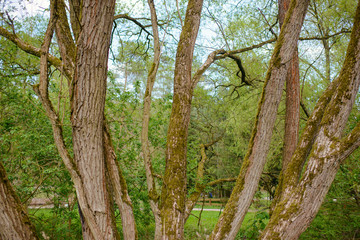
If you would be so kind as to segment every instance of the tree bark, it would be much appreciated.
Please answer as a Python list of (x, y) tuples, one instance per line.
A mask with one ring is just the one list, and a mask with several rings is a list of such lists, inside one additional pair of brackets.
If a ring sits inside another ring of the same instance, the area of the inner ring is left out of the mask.
[(12, 187), (10, 182), (6, 175), (6, 172), (1, 162), (0, 163), (0, 226), (0, 239), (13, 240), (24, 239), (35, 240), (39, 239), (36, 234), (34, 226), (32, 225), (28, 216), (20, 201)]
[[(293, 56), (286, 80), (286, 103), (285, 124), (284, 145), (282, 167), (283, 171), (286, 168), (295, 150), (298, 141), (299, 131), (300, 109), (300, 92), (299, 61), (297, 48)], [(282, 27), (285, 17), (285, 15), (289, 8), (290, 0), (279, 0), (278, 7), (279, 5), (279, 15), (278, 13), (280, 29)]]
[(153, 62), (151, 68), (148, 73), (147, 82), (144, 98), (144, 105), (142, 121), (142, 128), (141, 137), (142, 151), (144, 162), (146, 174), (146, 178), (149, 200), (150, 205), (154, 216), (155, 222), (155, 240), (160, 240), (161, 236), (161, 221), (159, 205), (159, 199), (160, 197), (156, 189), (155, 180), (154, 182), (152, 163), (150, 150), (149, 133), (149, 125), (151, 109), (151, 100), (152, 91), (156, 78), (156, 76), (160, 62), (161, 51), (157, 20), (157, 16), (154, 1), (152, 0), (148, 0), (148, 4), (150, 9), (152, 26), (154, 41), (154, 55)]
[[(286, 169), (296, 148), (298, 142), (299, 132), (300, 108), (300, 88), (299, 65), (298, 51), (297, 47), (293, 57), (291, 60), (291, 65), (287, 74), (286, 83), (286, 105), (284, 137), (284, 145), (282, 163), (282, 169), (280, 174), (280, 178)], [(279, 13), (278, 13), (280, 29), (284, 23), (285, 14), (289, 8), (290, 0), (279, 0), (278, 4), (279, 8)], [(276, 192), (270, 208), (270, 216), (280, 197), (281, 193), (279, 188)]]
[(203, 0), (189, 0), (183, 27), (178, 45), (176, 57), (174, 76), (174, 91), (172, 108), (167, 136), (166, 152), (165, 153), (166, 165), (161, 196), (162, 239), (184, 239), (184, 224), (186, 193), (186, 175), (187, 159), (186, 161), (188, 128), (190, 117), (191, 104), (194, 86), (193, 87), (191, 76), (191, 70), (195, 43), (199, 27)]
[[(298, 185), (286, 183), (283, 185), (288, 185), (282, 199), (277, 205), (271, 218), (267, 226), (262, 235), (261, 239), (297, 239), (300, 235), (310, 224), (315, 217), (335, 176), (337, 171), (343, 160), (351, 154), (360, 144), (359, 136), (360, 124), (346, 137), (342, 138), (343, 131), (355, 100), (360, 84), (360, 1), (359, 1), (356, 13), (353, 29), (344, 64), (338, 79), (330, 84), (336, 89), (333, 92), (328, 90), (325, 94), (331, 94), (331, 99), (328, 104), (324, 104), (323, 108), (325, 108), (324, 114), (319, 116), (321, 120), (305, 171)], [(296, 153), (291, 162), (299, 162)], [(303, 134), (309, 134), (307, 131)], [(301, 141), (299, 147), (302, 145)]]
[(123, 232), (123, 236), (125, 240), (133, 240), (138, 239), (136, 224), (132, 205), (131, 200), (128, 194), (127, 185), (125, 179), (119, 166), (117, 160), (112, 143), (111, 139), (110, 132), (107, 125), (105, 123), (104, 134), (105, 157), (106, 161), (106, 169), (108, 173), (110, 183), (112, 187), (112, 191), (115, 196), (115, 201), (118, 206), (120, 212)]
[(73, 134), (73, 139), (74, 157), (85, 192), (85, 196), (87, 200), (87, 206), (80, 204), (81, 211), (88, 209), (95, 218), (96, 224), (99, 228), (101, 233), (101, 237), (93, 235), (86, 219), (83, 223), (83, 235), (84, 239), (119, 239), (111, 209), (112, 208), (105, 174), (104, 125), (104, 112), (107, 76), (107, 63), (115, 4), (114, 0), (103, 1), (100, 3), (88, 0), (84, 0), (82, 9), (81, 28), (77, 43), (77, 48), (75, 70), (73, 81), (74, 83), (74, 89), (71, 110), (71, 118)]
[(280, 35), (275, 47), (270, 64), (259, 105), (252, 137), (249, 144), (247, 156), (246, 155), (235, 186), (223, 213), (220, 217), (217, 224), (209, 239), (235, 239), (237, 233), (255, 194), (262, 171), (265, 164), (274, 125), (276, 118), (277, 109), (281, 98), (283, 86), (289, 70), (291, 60), (294, 55), (305, 15), (309, 4), (309, 0), (293, 0), (290, 4)]

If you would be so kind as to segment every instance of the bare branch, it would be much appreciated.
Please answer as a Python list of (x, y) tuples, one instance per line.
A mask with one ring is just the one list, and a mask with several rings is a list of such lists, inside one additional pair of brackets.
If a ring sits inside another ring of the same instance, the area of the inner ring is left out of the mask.
[(219, 179), (212, 181), (207, 184), (207, 186), (211, 186), (219, 184), (225, 182), (234, 182), (238, 179), (236, 178), (225, 178), (223, 179)]
[(149, 35), (153, 36), (152, 35), (148, 30), (147, 32), (146, 27), (150, 27), (152, 25), (146, 25), (146, 26), (141, 23), (137, 20), (137, 18), (130, 17), (128, 14), (119, 14), (114, 16), (114, 21), (118, 19), (125, 19), (129, 20), (133, 22), (137, 25), (144, 31)]
[(277, 34), (276, 34), (272, 28), (273, 28), (274, 24), (272, 25), (271, 26), (267, 19), (265, 15), (264, 14), (261, 9), (258, 8), (258, 9), (266, 22), (269, 27), (270, 32), (273, 34), (276, 39), (278, 38)]
[(331, 38), (342, 34), (351, 33), (351, 30), (345, 29), (343, 29), (343, 30), (336, 33), (324, 36), (305, 37), (301, 37), (298, 39), (302, 41), (315, 40), (324, 40), (329, 39)]
[(179, 2), (180, 1), (176, 0), (177, 11), (178, 15), (181, 25), (181, 27), (185, 26), (183, 25), (183, 21), (180, 13), (179, 6)]

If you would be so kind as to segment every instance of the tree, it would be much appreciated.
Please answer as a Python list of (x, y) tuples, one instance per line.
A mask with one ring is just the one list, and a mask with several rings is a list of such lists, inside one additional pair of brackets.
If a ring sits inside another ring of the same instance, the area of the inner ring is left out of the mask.
[(1, 239), (38, 239), (36, 234), (35, 229), (30, 220), (18, 197), (15, 193), (6, 175), (5, 169), (0, 162), (0, 199), (1, 203), (0, 225), (2, 230), (0, 234)]
[[(114, 220), (114, 201), (118, 207), (122, 218), (124, 239), (137, 239), (137, 234), (131, 202), (127, 190), (127, 184), (117, 161), (109, 126), (104, 115), (108, 57), (113, 19), (125, 18), (152, 35), (146, 28), (152, 26), (154, 52), (152, 64), (149, 69), (144, 99), (141, 140), (149, 202), (155, 218), (155, 239), (184, 239), (184, 224), (197, 200), (207, 186), (235, 180), (230, 178), (206, 182), (204, 178), (205, 163), (208, 159), (206, 149), (221, 139), (213, 137), (199, 146), (197, 173), (192, 179), (194, 190), (189, 193), (187, 185), (188, 140), (192, 101), (195, 87), (212, 64), (218, 60), (230, 58), (240, 70), (237, 75), (241, 80), (240, 85), (235, 85), (233, 92), (250, 83), (238, 54), (276, 42), (267, 73), (249, 146), (233, 191), (226, 207), (209, 239), (234, 239), (256, 192), (270, 146), (270, 142), (285, 82), (291, 70), (291, 60), (297, 55), (296, 49), (309, 0), (291, 0), (278, 40), (270, 39), (249, 47), (232, 50), (227, 43), (228, 50), (219, 49), (211, 52), (202, 65), (194, 60), (195, 44), (200, 26), (203, 0), (188, 0), (184, 22), (181, 17), (181, 10), (178, 6), (175, 15), (180, 17), (181, 29), (180, 39), (176, 46), (176, 55), (174, 73), (174, 91), (172, 99), (172, 107), (164, 151), (166, 164), (163, 177), (155, 173), (152, 164), (150, 126), (151, 118), (152, 94), (161, 58), (161, 47), (166, 42), (160, 42), (159, 28), (163, 26), (159, 22), (154, 1), (149, 0), (151, 24), (146, 26), (125, 14), (115, 15), (115, 1), (102, 2), (101, 6), (91, 1), (69, 1), (69, 15), (64, 0), (53, 0), (50, 6), (50, 18), (41, 49), (23, 41), (16, 33), (14, 24), (9, 23), (7, 28), (0, 26), (0, 34), (26, 52), (40, 58), (40, 81), (34, 88), (52, 125), (55, 143), (74, 184), (76, 191), (85, 239), (120, 239)], [(358, 9), (346, 60), (339, 78), (331, 83), (313, 111), (295, 153), (280, 180), (279, 189), (280, 195), (269, 223), (261, 238), (297, 238), (310, 222), (291, 222), (295, 218), (299, 220), (304, 216), (311, 220), (317, 212), (340, 163), (359, 145), (359, 123), (349, 135), (341, 139), (344, 128), (359, 86), (359, 23), (360, 14)], [(49, 93), (51, 76), (50, 69), (57, 69), (68, 81), (71, 125), (74, 157), (63, 136), (63, 123)], [(59, 53), (49, 54), (54, 32)], [(302, 177), (303, 166), (308, 158), (308, 164)], [(191, 71), (196, 64), (201, 65), (197, 70)], [(155, 179), (160, 179), (161, 185), (156, 184)]]
[[(15, 33), (10, 33), (5, 28), (1, 29), (2, 34), (18, 45), (21, 49), (41, 58), (40, 71), (40, 84), (33, 87), (38, 95), (52, 124), (55, 142), (66, 167), (69, 171), (75, 186), (82, 218), (84, 238), (97, 239), (108, 239), (119, 238), (114, 222), (111, 196), (107, 187), (111, 184), (115, 194), (116, 201), (122, 214), (125, 238), (130, 239), (136, 238), (136, 229), (130, 200), (128, 196), (125, 183), (115, 161), (115, 157), (104, 121), (104, 110), (107, 74), (108, 48), (110, 44), (111, 28), (113, 20), (115, 0), (107, 2), (109, 11), (102, 5), (93, 5), (89, 3), (74, 1), (70, 2), (71, 10), (71, 21), (76, 43), (76, 51), (74, 41), (71, 34), (63, 1), (51, 1), (51, 16), (43, 45), (41, 49), (36, 48), (21, 41)], [(70, 99), (72, 110), (71, 116), (73, 130), (74, 160), (70, 155), (63, 139), (62, 126), (51, 102), (48, 93), (49, 80), (48, 75), (48, 61), (67, 77), (69, 85)], [(62, 61), (55, 57), (48, 54), (48, 50), (54, 30), (56, 31)], [(97, 30), (94, 36), (92, 30)], [(106, 176), (107, 171), (110, 177)]]
[(275, 121), (277, 109), (281, 98), (283, 85), (290, 67), (290, 61), (293, 57), (295, 52), (296, 46), (309, 1), (292, 1), (288, 11), (278, 40), (275, 47), (267, 74), (262, 94), (259, 105), (254, 128), (247, 152), (235, 186), (227, 205), (218, 222), (210, 238), (211, 239), (234, 239), (239, 229), (255, 193), (257, 189), (259, 180), (266, 161), (266, 156), (269, 148), (271, 136)]
[[(332, 82), (319, 100), (315, 108), (311, 117), (308, 121), (302, 137), (282, 180), (282, 186), (283, 196), (274, 211), (274, 213), (262, 236), (263, 239), (271, 239), (276, 236), (285, 239), (291, 239), (298, 238), (301, 233), (306, 229), (315, 216), (334, 178), (336, 173), (344, 159), (350, 155), (359, 145), (359, 123), (348, 136), (343, 136), (343, 131), (356, 97), (360, 82), (359, 72), (360, 56), (360, 33), (359, 29), (360, 19), (360, 3), (359, 1), (356, 13), (353, 29), (344, 64), (341, 72), (338, 78)], [(299, 180), (303, 165), (307, 159), (306, 170)]]

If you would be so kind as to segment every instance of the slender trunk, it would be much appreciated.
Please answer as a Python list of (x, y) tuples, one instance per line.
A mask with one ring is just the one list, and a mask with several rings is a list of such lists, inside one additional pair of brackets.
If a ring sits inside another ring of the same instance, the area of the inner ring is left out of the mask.
[(291, 60), (291, 64), (286, 81), (286, 103), (285, 126), (284, 145), (282, 166), (283, 172), (287, 166), (290, 161), (292, 156), (295, 151), (297, 145), (299, 134), (300, 107), (300, 89), (299, 66), (298, 52), (296, 49), (293, 59)]
[[(285, 123), (284, 144), (282, 164), (282, 170), (280, 175), (283, 175), (283, 173), (286, 169), (296, 148), (298, 140), (299, 132), (300, 108), (300, 88), (299, 65), (299, 61), (297, 48), (291, 61), (291, 65), (288, 72), (286, 80), (286, 104)], [(289, 8), (290, 0), (279, 0), (279, 15), (278, 13), (280, 28), (281, 28), (284, 22), (285, 14)], [(271, 205), (270, 215), (278, 200), (281, 193), (279, 189), (276, 193)]]
[(115, 196), (115, 201), (118, 206), (120, 212), (123, 232), (123, 236), (125, 240), (133, 240), (138, 239), (135, 218), (133, 212), (133, 207), (130, 198), (128, 194), (127, 185), (121, 170), (117, 162), (116, 155), (112, 143), (111, 138), (108, 127), (106, 125), (104, 131), (104, 142), (105, 150), (106, 168), (112, 189)]
[(329, 85), (331, 82), (331, 77), (330, 56), (330, 52), (329, 39), (325, 39), (322, 41), (323, 43), (325, 54), (325, 60), (326, 76), (326, 80), (327, 80), (326, 84)]
[(152, 91), (156, 78), (156, 76), (160, 62), (160, 58), (161, 52), (160, 42), (158, 30), (157, 17), (155, 6), (153, 0), (148, 0), (148, 4), (150, 9), (152, 26), (153, 33), (154, 39), (154, 57), (152, 66), (148, 73), (147, 84), (144, 99), (144, 104), (142, 124), (141, 140), (142, 146), (142, 151), (146, 173), (146, 178), (149, 200), (150, 205), (154, 216), (155, 222), (155, 240), (160, 240), (161, 236), (161, 220), (159, 206), (159, 195), (156, 189), (155, 180), (154, 182), (152, 163), (150, 151), (149, 132), (149, 126), (151, 107), (151, 99)]
[[(286, 80), (286, 103), (285, 124), (284, 145), (282, 167), (283, 171), (286, 168), (296, 148), (298, 140), (299, 130), (300, 108), (300, 93), (299, 64), (298, 51), (296, 50), (293, 56)], [(278, 15), (280, 28), (281, 28), (285, 19), (285, 15), (289, 8), (290, 0), (279, 0), (278, 5)]]
[[(307, 165), (306, 169), (298, 185), (290, 184), (283, 193), (283, 197), (276, 207), (269, 223), (263, 233), (262, 239), (297, 239), (300, 235), (310, 224), (315, 217), (335, 176), (337, 171), (343, 160), (353, 152), (360, 144), (360, 124), (346, 137), (341, 139), (348, 118), (352, 109), (360, 83), (360, 1), (359, 1), (352, 33), (343, 68), (338, 79), (331, 84), (335, 90), (325, 92), (325, 94), (330, 95), (331, 99), (330, 103), (324, 105), (325, 111), (323, 115), (319, 115), (321, 122)], [(291, 162), (300, 162), (295, 158), (301, 155), (295, 154)], [(303, 133), (312, 137), (314, 136), (308, 133), (311, 129)], [(300, 141), (299, 148), (304, 144)], [(314, 111), (313, 115), (318, 114)]]
[(183, 27), (178, 45), (176, 59), (174, 77), (174, 92), (172, 109), (168, 131), (167, 138), (166, 152), (165, 153), (166, 165), (161, 197), (162, 238), (166, 240), (169, 239), (184, 239), (184, 233), (186, 190), (186, 171), (187, 159), (186, 161), (187, 145), (188, 127), (190, 119), (191, 104), (193, 91), (193, 87), (191, 76), (191, 70), (195, 43), (199, 27), (203, 0), (189, 0)]
[(216, 226), (209, 239), (235, 239), (237, 233), (255, 194), (262, 171), (265, 164), (274, 125), (276, 118), (277, 109), (281, 98), (283, 86), (290, 67), (290, 61), (293, 57), (296, 49), (297, 43), (305, 15), (309, 4), (309, 0), (293, 0), (286, 15), (284, 23), (271, 60), (259, 106), (258, 113), (256, 117), (255, 127), (250, 142), (247, 155), (246, 155), (235, 186), (233, 191), (224, 211), (220, 217)]
[[(116, 1), (112, 0), (102, 1), (101, 3), (84, 0), (81, 22), (81, 30), (78, 38), (74, 80), (74, 88), (71, 113), (71, 118), (73, 133), (73, 139), (74, 157), (85, 192), (85, 197), (87, 200), (87, 206), (80, 205), (81, 211), (85, 208), (89, 210), (95, 218), (96, 224), (100, 229), (103, 239), (117, 239), (119, 238), (111, 211), (112, 208), (105, 174), (104, 129), (104, 112), (107, 76), (107, 65), (112, 23)], [(83, 225), (83, 235), (84, 239), (92, 239), (100, 237), (98, 236), (93, 236), (86, 218)]]
[(38, 239), (34, 227), (31, 223), (26, 211), (21, 204), (20, 200), (13, 189), (9, 180), (6, 175), (6, 172), (1, 162), (0, 163), (0, 239), (12, 240), (25, 239), (34, 240)]

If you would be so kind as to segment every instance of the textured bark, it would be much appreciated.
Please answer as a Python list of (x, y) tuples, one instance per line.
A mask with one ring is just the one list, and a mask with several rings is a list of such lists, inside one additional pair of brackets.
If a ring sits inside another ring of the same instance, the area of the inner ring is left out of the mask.
[(144, 99), (144, 105), (142, 123), (141, 141), (142, 145), (142, 151), (144, 162), (146, 174), (146, 178), (149, 200), (150, 205), (154, 216), (155, 222), (155, 235), (154, 239), (159, 240), (161, 237), (161, 220), (159, 206), (159, 199), (160, 197), (156, 189), (155, 180), (154, 182), (152, 163), (150, 150), (149, 133), (149, 124), (151, 108), (151, 99), (152, 91), (156, 78), (156, 76), (160, 62), (160, 58), (161, 52), (160, 42), (158, 30), (157, 18), (155, 6), (153, 0), (148, 0), (148, 4), (150, 9), (152, 26), (154, 41), (154, 57), (153, 61), (152, 66), (148, 73), (147, 82)]
[[(109, 130), (104, 127), (105, 154), (107, 165), (107, 169), (110, 173), (105, 176), (110, 178), (109, 180), (112, 186), (114, 193), (115, 200), (118, 205), (121, 214), (124, 239), (137, 239), (137, 233), (131, 201), (127, 191), (126, 182), (117, 163), (116, 156), (111, 142)], [(64, 2), (62, 0), (58, 0), (58, 4), (57, 11), (59, 18), (56, 25), (56, 32), (58, 40), (59, 48), (63, 63), (72, 73), (74, 71), (75, 59), (75, 45), (72, 38), (66, 15)], [(72, 23), (74, 35), (78, 37), (80, 33), (80, 29), (75, 23), (81, 19), (80, 9), (83, 8), (76, 1), (72, 1), (71, 6), (77, 6), (70, 9), (71, 13)], [(73, 87), (71, 84), (69, 87), (71, 97), (73, 91)], [(70, 78), (69, 85), (72, 81), (72, 78)]]
[(172, 109), (167, 136), (166, 155), (166, 165), (161, 197), (162, 239), (184, 239), (184, 233), (185, 199), (186, 197), (186, 162), (188, 126), (190, 119), (191, 102), (193, 91), (193, 86), (191, 78), (191, 70), (195, 43), (199, 27), (203, 0), (189, 0), (183, 27), (178, 45), (176, 57), (174, 76), (174, 92)]
[(105, 149), (106, 169), (109, 176), (109, 180), (112, 187), (112, 191), (115, 196), (115, 201), (118, 206), (120, 213), (122, 222), (123, 236), (125, 240), (133, 240), (138, 239), (136, 224), (135, 219), (133, 212), (133, 207), (130, 198), (128, 194), (127, 185), (117, 161), (108, 127), (105, 125), (104, 132), (104, 143)]
[[(56, 15), (55, 29), (59, 46), (60, 53), (62, 60), (59, 59), (47, 53), (48, 46), (43, 46), (41, 50), (23, 41), (16, 35), (0, 27), (0, 34), (11, 41), (24, 51), (30, 54), (41, 58), (41, 65), (40, 84), (33, 86), (34, 90), (38, 96), (52, 125), (54, 138), (59, 153), (66, 167), (70, 174), (76, 190), (79, 203), (83, 207), (80, 214), (90, 227), (92, 234), (95, 239), (104, 239), (100, 229), (96, 222), (95, 215), (88, 206), (89, 202), (84, 183), (77, 165), (70, 155), (66, 147), (63, 136), (61, 123), (58, 116), (53, 107), (48, 95), (48, 89), (49, 81), (47, 78), (47, 67), (49, 63), (56, 67), (59, 71), (63, 72), (68, 80), (71, 99), (71, 103), (73, 99), (73, 74), (75, 67), (75, 58), (76, 54), (74, 45), (66, 18), (64, 0), (51, 1), (51, 11), (52, 19)], [(81, 7), (80, 2), (76, 2), (76, 9), (71, 9), (72, 19), (72, 23), (77, 23), (73, 20), (81, 21)], [(51, 39), (54, 24), (50, 22), (46, 36), (49, 40), (45, 41), (49, 44)], [(128, 236), (129, 232), (136, 232), (136, 229), (129, 227), (123, 228), (124, 236)], [(74, 35), (79, 35), (80, 28), (73, 30)], [(125, 207), (132, 205), (124, 202), (126, 206), (118, 208), (123, 209), (131, 211)], [(125, 180), (124, 182), (117, 183), (117, 186), (126, 186)], [(119, 168), (117, 174), (120, 175), (120, 179), (123, 179)], [(114, 152), (112, 146), (106, 145)], [(128, 195), (122, 198), (130, 199)], [(121, 190), (124, 195), (128, 192)], [(114, 172), (117, 169), (112, 168)], [(72, 1), (72, 5), (76, 1)], [(111, 11), (111, 8), (106, 9)], [(107, 50), (102, 52), (107, 53)], [(103, 134), (106, 134), (105, 129)]]
[(11, 184), (6, 175), (6, 172), (1, 162), (0, 163), (0, 239), (12, 240), (25, 239), (34, 240), (38, 239), (35, 230), (34, 226), (32, 225), (28, 216), (20, 201), (12, 187)]
[(286, 82), (286, 103), (285, 124), (284, 147), (283, 154), (282, 169), (286, 169), (287, 166), (290, 161), (292, 156), (295, 151), (297, 144), (299, 136), (299, 131), (300, 109), (300, 89), (299, 66), (298, 51), (296, 51), (292, 60), (291, 61), (291, 65)]
[[(342, 138), (343, 131), (355, 100), (360, 84), (360, 1), (359, 1), (352, 33), (344, 64), (338, 80), (332, 83), (335, 89), (331, 94), (331, 99), (329, 103), (322, 106), (326, 109), (323, 115), (319, 117), (321, 121), (305, 171), (298, 185), (291, 184), (286, 190), (282, 199), (277, 205), (271, 218), (263, 234), (261, 239), (297, 239), (300, 235), (310, 224), (315, 217), (342, 161), (352, 153), (360, 144), (359, 136), (360, 124), (346, 137)], [(296, 153), (291, 161), (296, 161)], [(298, 145), (301, 146), (302, 142)]]
[(295, 1), (295, 0), (290, 3), (289, 11), (287, 12), (284, 24), (274, 50), (263, 91), (259, 105), (258, 113), (255, 120), (255, 125), (248, 149), (234, 189), (222, 215), (221, 215), (215, 228), (209, 239), (234, 239), (238, 231), (255, 194), (262, 171), (265, 164), (276, 116), (277, 110), (282, 94), (282, 90), (290, 65), (291, 60), (294, 55), (299, 37), (300, 32), (309, 2), (309, 0), (303, 0)]
[[(298, 53), (297, 48), (291, 61), (291, 65), (287, 74), (286, 83), (286, 105), (284, 137), (284, 145), (282, 163), (282, 169), (280, 174), (280, 178), (284, 173), (295, 151), (298, 142), (299, 132), (300, 108), (300, 87), (299, 66), (299, 62)], [(279, 0), (279, 11), (278, 15), (280, 28), (282, 27), (284, 20), (286, 11), (289, 9), (290, 0)], [(270, 215), (273, 210), (281, 196), (281, 187), (276, 192), (275, 196), (271, 204), (270, 211)]]
[(89, 225), (86, 216), (83, 225), (83, 235), (84, 239), (92, 239), (96, 238), (105, 239), (115, 239), (119, 238), (111, 211), (111, 203), (105, 173), (104, 132), (104, 113), (107, 73), (107, 65), (110, 42), (112, 23), (115, 6), (115, 0), (109, 0), (100, 2), (90, 1), (82, 1), (83, 7), (81, 22), (81, 30), (78, 38), (74, 80), (74, 89), (71, 110), (71, 118), (73, 133), (73, 138), (74, 158), (85, 192), (85, 196), (87, 200), (87, 205), (80, 204), (81, 211), (88, 209), (94, 217), (97, 225), (101, 233), (100, 237), (91, 233), (92, 229)]
[(57, 41), (62, 60), (62, 67), (66, 68), (68, 72), (73, 73), (74, 69), (74, 64), (76, 52), (76, 47), (73, 39), (71, 33), (70, 27), (68, 23), (67, 15), (66, 10), (66, 6), (64, 0), (56, 0), (56, 13), (57, 19), (55, 27), (55, 31), (58, 41)]
[[(285, 124), (284, 147), (283, 154), (282, 169), (285, 170), (295, 150), (298, 141), (299, 131), (300, 109), (300, 89), (299, 64), (298, 51), (296, 50), (292, 59), (291, 63), (286, 80), (286, 103)], [(278, 13), (280, 29), (282, 27), (285, 17), (285, 15), (289, 8), (290, 0), (279, 0), (279, 15)]]
[(76, 43), (77, 42), (81, 28), (82, 9), (82, 1), (80, 0), (69, 0), (70, 12), (70, 20), (72, 28), (74, 35)]

